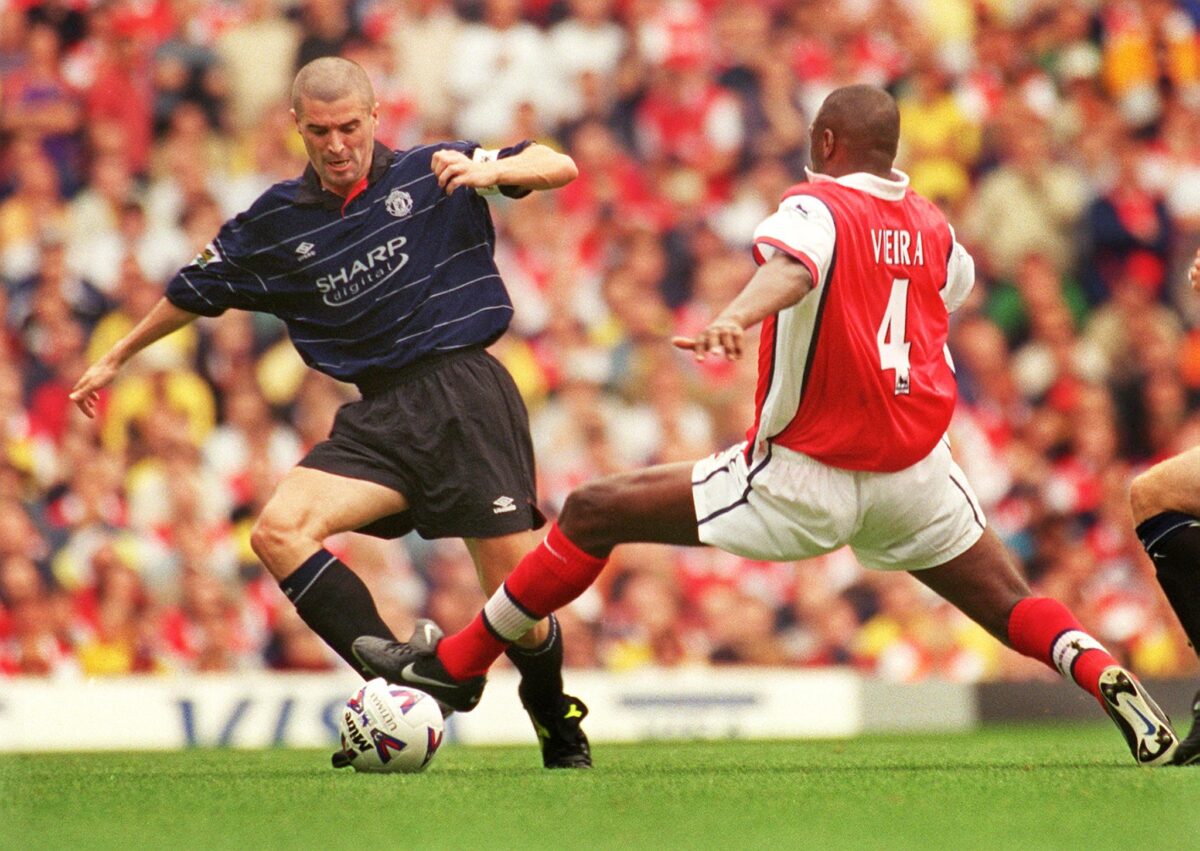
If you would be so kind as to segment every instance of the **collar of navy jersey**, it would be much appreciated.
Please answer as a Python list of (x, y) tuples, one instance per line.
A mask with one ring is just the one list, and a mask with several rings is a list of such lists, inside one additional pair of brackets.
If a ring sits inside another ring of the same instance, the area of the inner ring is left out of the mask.
[(903, 172), (893, 168), (891, 179), (864, 172), (851, 173), (837, 178), (814, 172), (809, 168), (805, 168), (806, 177), (810, 183), (834, 182), (886, 200), (897, 201), (903, 199), (909, 185), (909, 176)]
[[(315, 170), (310, 162), (306, 167), (300, 180), (293, 202), (302, 205), (318, 205), (330, 210), (340, 210), (345, 202), (345, 198), (327, 190), (322, 186)], [(368, 173), (368, 186), (375, 184), (384, 174), (395, 158), (395, 152), (387, 146), (376, 140), (374, 144), (371, 167)]]

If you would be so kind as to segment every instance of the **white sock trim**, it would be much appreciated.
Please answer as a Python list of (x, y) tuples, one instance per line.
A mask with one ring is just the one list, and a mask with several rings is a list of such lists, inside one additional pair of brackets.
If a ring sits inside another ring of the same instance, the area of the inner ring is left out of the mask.
[(1065, 678), (1073, 680), (1072, 669), (1076, 659), (1085, 651), (1095, 649), (1107, 652), (1106, 648), (1090, 635), (1079, 630), (1066, 630), (1054, 640), (1051, 650), (1051, 657), (1054, 664)]
[(522, 636), (532, 628), (541, 618), (532, 617), (514, 603), (508, 594), (505, 586), (501, 585), (484, 606), (483, 615), (491, 629), (504, 640), (511, 642)]

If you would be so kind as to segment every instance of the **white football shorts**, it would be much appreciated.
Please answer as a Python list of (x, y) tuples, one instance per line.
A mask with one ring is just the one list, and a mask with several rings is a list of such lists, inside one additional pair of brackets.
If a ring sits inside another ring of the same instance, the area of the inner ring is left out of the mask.
[(880, 570), (919, 570), (944, 564), (970, 548), (981, 537), (987, 520), (961, 468), (953, 461), (947, 440), (943, 439), (927, 457), (904, 470), (888, 473), (855, 471), (832, 467), (776, 444), (749, 469), (743, 443), (696, 463), (691, 476), (700, 541), (744, 557), (772, 561), (789, 561), (815, 557), (849, 544), (862, 566)]

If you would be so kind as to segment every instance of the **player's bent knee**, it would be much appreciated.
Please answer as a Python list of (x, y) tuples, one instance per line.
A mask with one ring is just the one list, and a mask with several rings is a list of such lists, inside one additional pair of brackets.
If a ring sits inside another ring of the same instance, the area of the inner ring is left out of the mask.
[(251, 530), (250, 539), (251, 549), (273, 574), (293, 568), (314, 549), (313, 541), (319, 541), (321, 537), (305, 528), (305, 524), (280, 512), (272, 512), (269, 506), (260, 516)]
[(619, 523), (620, 501), (620, 489), (614, 476), (580, 486), (568, 496), (558, 520), (559, 526), (571, 541), (585, 550), (610, 547), (618, 542), (613, 539), (613, 531)]
[(279, 547), (283, 536), (283, 530), (271, 522), (270, 518), (264, 514), (257, 519), (252, 528), (249, 542), (252, 550), (263, 562), (268, 562)]

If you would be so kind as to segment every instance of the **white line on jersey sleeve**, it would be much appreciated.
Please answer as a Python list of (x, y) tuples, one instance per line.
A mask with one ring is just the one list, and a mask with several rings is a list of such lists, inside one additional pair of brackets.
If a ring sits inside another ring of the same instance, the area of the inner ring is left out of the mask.
[(782, 251), (816, 268), (809, 270), (815, 273), (814, 287), (820, 287), (826, 278), (833, 255), (836, 233), (833, 217), (825, 203), (811, 196), (799, 195), (784, 199), (777, 210), (756, 227), (753, 241), (756, 260), (763, 264), (778, 251)]
[(952, 313), (962, 306), (971, 292), (975, 282), (975, 268), (973, 259), (963, 246), (956, 241), (953, 228), (951, 228), (952, 247), (947, 266), (947, 281), (940, 293), (947, 310)]

